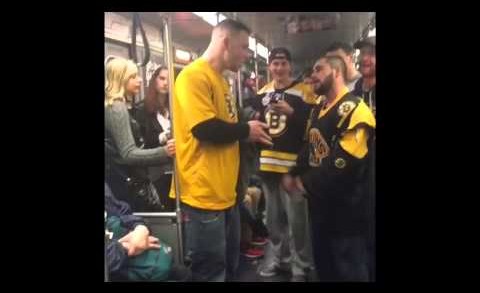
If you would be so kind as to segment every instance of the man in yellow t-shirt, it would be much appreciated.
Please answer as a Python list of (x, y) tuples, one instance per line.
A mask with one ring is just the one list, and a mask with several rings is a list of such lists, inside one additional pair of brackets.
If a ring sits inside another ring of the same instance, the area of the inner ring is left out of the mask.
[(176, 144), (176, 159), (180, 198), (185, 222), (185, 245), (186, 259), (191, 261), (192, 274), (194, 281), (223, 281), (227, 278), (232, 278), (238, 262), (239, 248), (239, 215), (235, 204), (237, 195), (235, 191), (239, 169), (239, 140), (247, 140), (271, 145), (271, 139), (264, 130), (268, 128), (266, 124), (254, 120), (244, 124), (238, 122), (236, 103), (222, 74), (225, 70), (237, 71), (248, 57), (248, 39), (250, 31), (244, 24), (228, 19), (221, 22), (213, 29), (211, 42), (203, 55), (183, 69), (176, 80), (173, 104), (173, 127)]

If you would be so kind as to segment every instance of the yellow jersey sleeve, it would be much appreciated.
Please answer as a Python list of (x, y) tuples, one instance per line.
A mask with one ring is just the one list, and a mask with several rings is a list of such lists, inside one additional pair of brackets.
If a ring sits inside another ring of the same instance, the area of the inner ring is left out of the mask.
[(347, 130), (350, 130), (355, 128), (358, 124), (362, 123), (366, 124), (371, 127), (374, 128), (376, 127), (376, 121), (374, 116), (372, 112), (368, 106), (366, 105), (364, 101), (360, 101), (359, 104), (352, 114)]
[(353, 112), (348, 126), (346, 131), (344, 135), (340, 141), (340, 146), (347, 152), (353, 156), (359, 159), (363, 158), (368, 152), (368, 147), (367, 145), (369, 136), (369, 132), (367, 131), (367, 127), (376, 128), (376, 123), (375, 118), (373, 114), (366, 104), (361, 100), (359, 104)]
[(360, 127), (354, 130), (347, 131), (340, 141), (340, 146), (348, 153), (356, 158), (361, 159), (368, 153), (368, 148), (367, 144), (368, 138), (368, 133), (364, 127)]
[(217, 116), (217, 111), (213, 102), (213, 93), (209, 87), (207, 76), (199, 72), (189, 71), (179, 75), (175, 83), (175, 92), (176, 98), (181, 109), (181, 116), (185, 121), (188, 128), (190, 130), (198, 124), (205, 121), (213, 118)]

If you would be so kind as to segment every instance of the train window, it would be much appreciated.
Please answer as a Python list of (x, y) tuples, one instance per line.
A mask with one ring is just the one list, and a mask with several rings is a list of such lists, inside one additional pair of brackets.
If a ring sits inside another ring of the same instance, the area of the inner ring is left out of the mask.
[(151, 53), (151, 61), (152, 61), (158, 64), (164, 64), (164, 56), (163, 54), (152, 50)]
[(104, 57), (111, 55), (125, 58), (129, 58), (129, 49), (128, 44), (106, 39), (105, 44), (104, 51), (105, 55)]
[(268, 66), (268, 65), (265, 59), (261, 58), (258, 58), (258, 63), (257, 61), (258, 67), (258, 74), (261, 76), (267, 76)]

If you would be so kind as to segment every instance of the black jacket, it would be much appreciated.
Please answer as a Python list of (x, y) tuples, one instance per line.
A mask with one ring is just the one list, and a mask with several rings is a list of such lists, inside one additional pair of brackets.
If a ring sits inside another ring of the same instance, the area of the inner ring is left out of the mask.
[(160, 124), (157, 119), (157, 114), (145, 113), (145, 136), (144, 134), (145, 142), (145, 148), (155, 148), (159, 146), (160, 146), (159, 137), (160, 134), (165, 131)]
[(375, 85), (370, 91), (364, 91), (363, 88), (363, 78), (362, 76), (355, 84), (354, 89), (350, 92), (356, 96), (361, 97), (364, 101), (374, 113), (375, 115), (376, 105), (376, 89)]
[(157, 119), (157, 113), (148, 113), (146, 110), (144, 101), (140, 101), (135, 104), (133, 111), (133, 115), (135, 119), (139, 125), (139, 129), (144, 140), (144, 148), (147, 149), (155, 148), (160, 146), (158, 135), (165, 131), (160, 124)]

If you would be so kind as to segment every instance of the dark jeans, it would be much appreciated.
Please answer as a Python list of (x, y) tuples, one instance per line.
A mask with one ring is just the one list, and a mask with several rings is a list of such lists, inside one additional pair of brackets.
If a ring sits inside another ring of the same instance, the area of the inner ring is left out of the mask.
[(369, 238), (367, 249), (368, 253), (369, 271), (369, 280), (373, 282), (377, 281), (376, 280), (376, 242), (375, 235), (374, 235), (370, 237)]
[(310, 214), (312, 226), (312, 241), (315, 266), (319, 281), (336, 282), (366, 282), (371, 281), (369, 274), (369, 268), (371, 256), (369, 256), (368, 237), (362, 234), (354, 235), (342, 235), (337, 233), (333, 234), (328, 232), (328, 223), (323, 222), (315, 211), (315, 207), (312, 206)]
[(223, 282), (227, 280), (233, 280), (239, 263), (240, 243), (240, 224), (238, 206), (236, 205), (224, 211), (214, 211), (198, 209), (182, 203), (182, 210), (184, 214), (185, 228), (185, 260), (191, 263), (192, 277), (194, 281), (204, 281)]

